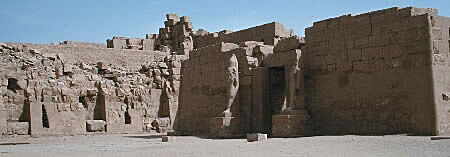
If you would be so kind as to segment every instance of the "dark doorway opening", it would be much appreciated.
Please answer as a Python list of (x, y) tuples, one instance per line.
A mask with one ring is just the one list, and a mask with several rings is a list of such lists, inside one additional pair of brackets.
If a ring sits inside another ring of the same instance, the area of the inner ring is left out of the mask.
[(269, 104), (271, 104), (271, 107), (272, 113), (279, 113), (283, 107), (286, 103), (286, 87), (285, 68), (283, 67), (274, 67), (269, 69)]
[(87, 109), (88, 107), (87, 101), (86, 98), (87, 100), (86, 96), (79, 96), (79, 104), (80, 102), (83, 106), (83, 107)]
[(125, 124), (131, 124), (131, 117), (128, 111), (129, 110), (126, 110), (124, 115), (125, 119)]
[(9, 78), (8, 81), (7, 89), (12, 90), (15, 94), (17, 87), (18, 89), (17, 80), (13, 78)]
[(46, 105), (42, 105), (42, 127), (45, 128), (50, 128), (48, 117), (48, 116), (45, 106)]
[(267, 89), (267, 97), (268, 99), (266, 104), (265, 102), (264, 113), (264, 119), (266, 126), (268, 134), (271, 135), (272, 129), (272, 116), (280, 112), (282, 108), (286, 103), (286, 92), (285, 94), (286, 89), (285, 68), (283, 67), (271, 67), (269, 69), (268, 84)]

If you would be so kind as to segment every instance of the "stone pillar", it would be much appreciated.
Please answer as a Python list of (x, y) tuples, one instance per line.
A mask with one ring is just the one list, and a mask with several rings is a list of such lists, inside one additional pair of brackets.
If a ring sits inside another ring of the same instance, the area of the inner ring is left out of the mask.
[(6, 109), (3, 103), (2, 97), (0, 95), (0, 135), (2, 135), (3, 133), (3, 135), (7, 133), (7, 118)]
[[(46, 107), (43, 103), (33, 102), (32, 102), (28, 105), (30, 105), (29, 116), (30, 114), (30, 134), (33, 136), (38, 136), (43, 134), (46, 133), (46, 129), (49, 129), (43, 127), (43, 108), (46, 109)], [(44, 118), (44, 119), (48, 120), (48, 117)], [(46, 126), (48, 126), (47, 124)]]

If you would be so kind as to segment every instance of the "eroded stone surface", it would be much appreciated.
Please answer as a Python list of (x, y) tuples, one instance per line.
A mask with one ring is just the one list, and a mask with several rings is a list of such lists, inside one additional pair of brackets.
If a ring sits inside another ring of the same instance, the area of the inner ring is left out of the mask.
[(87, 120), (86, 123), (86, 128), (88, 132), (95, 132), (99, 131), (97, 132), (105, 131), (106, 122), (102, 120)]

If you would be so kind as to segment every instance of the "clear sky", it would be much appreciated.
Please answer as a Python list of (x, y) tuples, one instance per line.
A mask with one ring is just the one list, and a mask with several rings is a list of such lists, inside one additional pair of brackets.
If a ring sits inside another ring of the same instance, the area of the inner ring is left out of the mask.
[(280, 22), (288, 28), (293, 28), (296, 34), (304, 36), (304, 28), (311, 26), (312, 22), (351, 13), (357, 14), (395, 6), (400, 7), (412, 6), (438, 9), (441, 16), (450, 16), (450, 0), (273, 0), (269, 1), (237, 0), (179, 0), (105, 0), (0, 0), (0, 42), (22, 42), (45, 43), (57, 42), (65, 40), (71, 40), (104, 43), (106, 39), (116, 36), (139, 37), (144, 38), (146, 33), (157, 33), (159, 27), (164, 27), (165, 14), (175, 12), (182, 16), (190, 16), (195, 29), (202, 28), (212, 32), (229, 29), (234, 31), (274, 21)]

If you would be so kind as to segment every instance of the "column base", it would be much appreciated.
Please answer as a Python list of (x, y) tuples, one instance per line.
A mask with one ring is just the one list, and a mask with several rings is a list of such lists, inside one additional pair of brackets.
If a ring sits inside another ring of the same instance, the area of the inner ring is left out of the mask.
[(210, 123), (210, 137), (213, 138), (235, 138), (240, 137), (242, 136), (242, 132), (240, 128), (240, 119), (237, 117), (212, 117)]
[(272, 136), (275, 137), (292, 137), (311, 136), (312, 134), (312, 127), (310, 119), (310, 117), (307, 113), (307, 112), (299, 110), (300, 111), (295, 111), (283, 112), (283, 114), (282, 115), (278, 115), (272, 116)]

